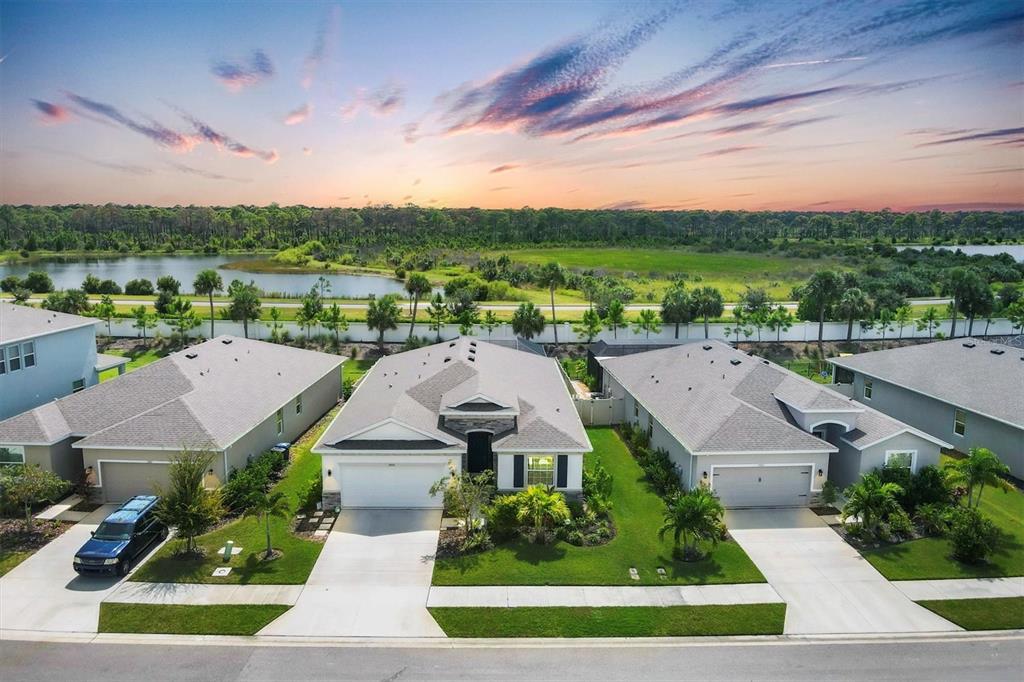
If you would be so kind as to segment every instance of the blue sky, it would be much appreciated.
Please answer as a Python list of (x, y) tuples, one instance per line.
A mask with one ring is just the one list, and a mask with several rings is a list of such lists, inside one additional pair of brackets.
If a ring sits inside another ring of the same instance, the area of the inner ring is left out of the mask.
[(779, 209), (1019, 207), (1024, 199), (1024, 4), (991, 0), (980, 2), (674, 2), (620, 3), (74, 2), (0, 2), (0, 144), (4, 203), (265, 203), (359, 206), (371, 203), (499, 207), (526, 206)]

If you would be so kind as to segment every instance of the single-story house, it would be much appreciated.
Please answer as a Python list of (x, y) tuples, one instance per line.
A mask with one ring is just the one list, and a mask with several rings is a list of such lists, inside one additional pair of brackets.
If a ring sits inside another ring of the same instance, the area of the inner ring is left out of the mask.
[(233, 470), (243, 468), (252, 457), (283, 441), (293, 441), (340, 400), (342, 357), (232, 336), (222, 336), (171, 354), (137, 370), (0, 422), (0, 447), (20, 455), (22, 461), (49, 469), (70, 481), (77, 481), (84, 471), (102, 499), (115, 503), (153, 490), (154, 484), (166, 485), (170, 460), (184, 449), (210, 450), (216, 454), (206, 481), (209, 487), (218, 487)]
[(537, 484), (549, 485), (569, 495), (582, 491), (583, 456), (592, 448), (555, 359), (470, 338), (460, 338), (382, 358), (363, 379), (312, 450), (322, 456), (325, 507), (440, 508), (443, 497), (429, 495), (430, 486), (454, 470), (474, 472), (495, 471), (498, 490), (513, 491)]
[(800, 506), (810, 504), (829, 478), (841, 488), (857, 480), (860, 475), (892, 461), (915, 469), (939, 462), (940, 448), (948, 444), (772, 363), (714, 340), (690, 342), (675, 347), (603, 359), (604, 393), (622, 401), (623, 420), (647, 432), (652, 448), (665, 450), (677, 466), (684, 487), (706, 485), (715, 491), (727, 507)]
[(587, 349), (587, 373), (595, 379), (596, 385), (603, 386), (603, 371), (602, 362), (607, 359), (667, 348), (670, 348), (677, 344), (641, 343), (635, 341), (602, 340), (590, 344)]
[[(121, 374), (129, 358), (97, 353), (95, 319), (0, 301), (0, 419), (5, 419), (51, 401), (85, 389), (98, 383), (99, 374), (105, 370), (116, 368)], [(6, 461), (6, 454), (0, 451), (0, 464)]]
[(853, 398), (861, 402), (943, 440), (949, 441), (955, 449), (964, 452), (973, 447), (986, 447), (996, 453), (1009, 467), (1015, 477), (1024, 479), (1024, 350), (973, 338), (960, 338), (877, 351), (831, 359), (834, 383), (852, 386)]

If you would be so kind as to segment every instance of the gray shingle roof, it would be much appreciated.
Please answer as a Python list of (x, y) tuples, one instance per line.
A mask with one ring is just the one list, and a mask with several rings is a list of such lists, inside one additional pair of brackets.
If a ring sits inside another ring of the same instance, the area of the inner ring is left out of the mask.
[(28, 339), (59, 331), (88, 326), (95, 326), (97, 320), (89, 318), (4, 302), (0, 302), (0, 344)]
[[(933, 397), (945, 402), (1022, 427), (1024, 421), (1024, 352), (1002, 344), (996, 344), (977, 339), (960, 338), (829, 359), (832, 363)], [(1004, 351), (993, 355), (992, 350)], [(963, 344), (974, 344), (972, 349)]]
[(75, 447), (141, 447), (178, 449), (182, 446), (224, 448), (272, 415), (278, 407), (338, 367), (344, 360), (337, 356), (258, 341), (222, 336), (179, 352), (120, 377), (0, 422), (0, 443), (51, 443), (73, 435), (83, 437)]
[[(334, 443), (352, 438), (369, 427), (390, 419), (420, 432), (425, 442), (433, 440), (449, 443), (448, 449), (459, 452), (465, 450), (465, 436), (442, 427), (441, 409), (480, 393), (519, 409), (517, 428), (496, 435), (492, 443), (494, 451), (521, 449), (556, 449), (589, 451), (591, 446), (555, 359), (466, 338), (383, 357), (366, 376), (317, 444), (316, 448), (331, 449)], [(372, 442), (378, 450), (381, 442), (375, 438)]]
[[(669, 348), (602, 360), (603, 367), (692, 453), (793, 452), (836, 451), (834, 447), (798, 427), (784, 402), (807, 409), (836, 410), (864, 410), (858, 417), (858, 426), (864, 429), (866, 437), (872, 442), (909, 429), (904, 424), (861, 405), (831, 390), (759, 358), (746, 355), (717, 340), (687, 343)], [(873, 413), (868, 419), (861, 420), (867, 412)]]

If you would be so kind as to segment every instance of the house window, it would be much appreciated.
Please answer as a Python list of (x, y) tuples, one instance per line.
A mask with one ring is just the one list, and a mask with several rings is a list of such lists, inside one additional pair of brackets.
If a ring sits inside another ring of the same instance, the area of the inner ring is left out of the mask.
[(276, 413), (276, 431), (277, 435), (281, 435), (283, 432), (284, 412), (283, 409), (279, 409)]
[(84, 390), (85, 386), (85, 379), (79, 379), (74, 381), (73, 380), (72, 389), (72, 393), (76, 393)]
[(634, 414), (635, 418), (639, 418), (639, 407), (638, 403), (635, 399), (634, 402)]
[(887, 451), (885, 455), (885, 465), (909, 469), (913, 471), (915, 467), (916, 457), (916, 451), (909, 450), (907, 451)]
[(966, 432), (966, 412), (958, 408), (954, 410), (954, 421), (953, 432), (959, 436), (964, 436)]
[(301, 414), (303, 409), (302, 404), (302, 396), (301, 394), (296, 397), (295, 406), (295, 414)]
[(17, 345), (7, 347), (7, 359), (9, 368), (12, 373), (21, 369), (21, 362), (20, 347)]
[(0, 446), (0, 465), (17, 464), (23, 464), (25, 461), (25, 456), (24, 447), (11, 445)]
[(871, 380), (865, 378), (863, 389), (863, 397), (869, 400), (872, 398), (873, 384)]
[(527, 486), (538, 485), (553, 485), (554, 481), (554, 456), (530, 456), (527, 460)]
[(5, 349), (2, 347), (0, 347), (0, 375), (6, 374), (7, 371), (6, 366), (6, 358)]
[(36, 365), (35, 357), (34, 342), (26, 342), (21, 346), (23, 362), (25, 368), (32, 367)]
[(653, 437), (653, 428), (654, 424), (653, 415), (650, 414), (648, 415), (647, 432), (648, 441)]

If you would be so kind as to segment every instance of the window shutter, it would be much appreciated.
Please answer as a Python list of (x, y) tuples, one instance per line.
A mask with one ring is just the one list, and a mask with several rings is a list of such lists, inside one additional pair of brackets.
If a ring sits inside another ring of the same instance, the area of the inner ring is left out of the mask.
[(524, 476), (525, 460), (524, 455), (514, 455), (513, 487), (520, 488), (524, 486)]
[(556, 487), (561, 488), (566, 488), (568, 479), (568, 455), (558, 455), (556, 471), (557, 480)]

